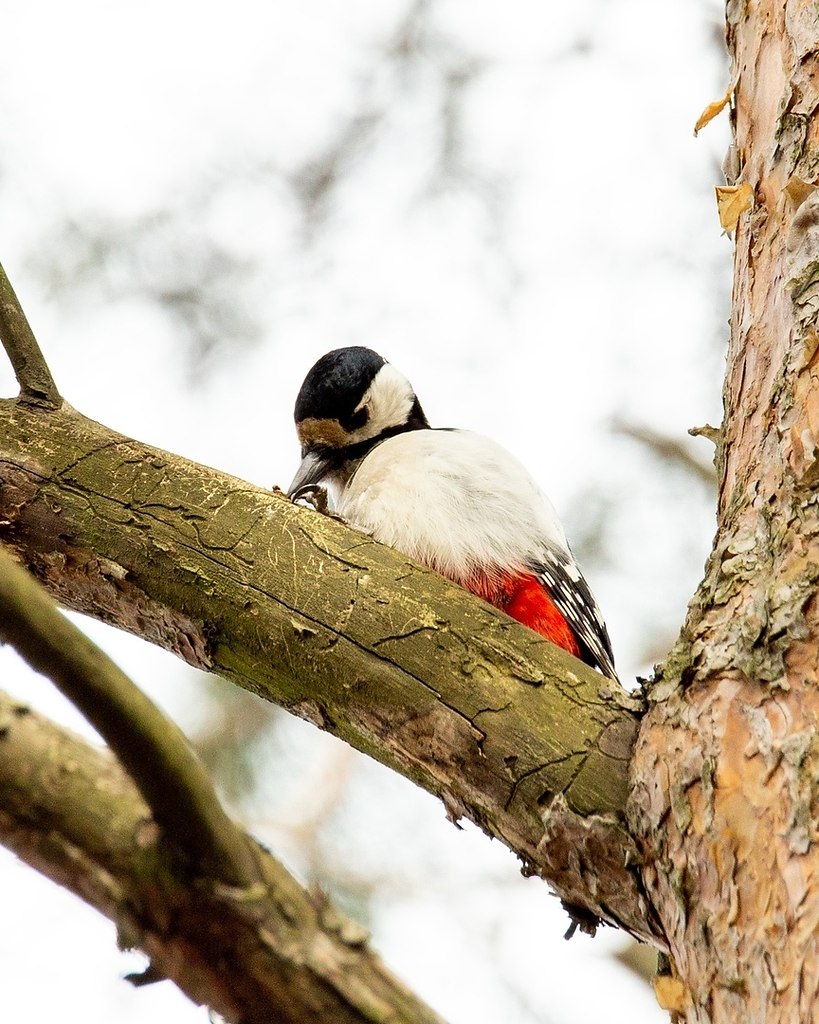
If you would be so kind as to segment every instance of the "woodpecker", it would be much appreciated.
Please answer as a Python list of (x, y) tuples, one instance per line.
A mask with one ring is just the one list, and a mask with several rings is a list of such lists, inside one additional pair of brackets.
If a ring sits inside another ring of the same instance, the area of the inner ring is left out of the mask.
[(319, 492), (330, 508), (347, 523), (466, 588), (609, 677), (617, 680), (609, 635), (597, 603), (572, 554), (557, 514), (524, 467), (500, 445), (472, 431), (431, 427), (409, 381), (393, 366), (370, 348), (355, 346), (332, 350), (317, 361), (306, 376), (296, 399), (294, 416), (303, 459), (287, 494), (294, 500)]

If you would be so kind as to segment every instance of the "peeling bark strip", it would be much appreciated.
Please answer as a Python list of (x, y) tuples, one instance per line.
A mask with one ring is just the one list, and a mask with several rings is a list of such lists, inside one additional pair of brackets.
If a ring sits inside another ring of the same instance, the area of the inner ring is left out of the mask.
[(728, 2), (728, 41), (737, 78), (735, 126), (739, 179), (754, 188), (754, 208), (739, 219), (736, 237), (734, 303), (725, 387), (719, 527), (715, 549), (680, 640), (653, 695), (656, 705), (645, 720), (634, 761), (631, 819), (645, 855), (644, 880), (668, 936), (681, 994), (677, 1008), (689, 1022), (809, 1022), (819, 1019), (819, 739), (819, 612), (819, 361), (819, 118), (819, 17), (815, 3), (804, 0), (762, 0), (754, 3)]
[(444, 1024), (443, 1020), (408, 991), (368, 948), (360, 928), (328, 906), (315, 903), (276, 860), (264, 851), (258, 851), (262, 882), (252, 891), (194, 879), (173, 859), (134, 784), (112, 758), (0, 693), (0, 840), (26, 862), (81, 897), (116, 923), (122, 945), (146, 951), (158, 976), (170, 978), (195, 1002), (206, 1004), (229, 1020), (248, 1024), (308, 1024), (324, 1020), (339, 1024)]
[[(451, 817), (468, 817), (520, 855), (529, 870), (547, 877), (568, 904), (654, 940), (634, 865), (634, 849), (622, 824), (627, 768), (637, 726), (636, 716), (606, 679), (466, 592), (341, 524), (243, 482), (117, 435), (67, 408), (46, 415), (7, 400), (0, 407), (0, 535), (63, 604), (115, 624), (169, 649), (199, 668), (216, 671), (339, 736), (442, 798)], [(550, 817), (553, 811), (587, 837), (578, 847), (570, 846)]]

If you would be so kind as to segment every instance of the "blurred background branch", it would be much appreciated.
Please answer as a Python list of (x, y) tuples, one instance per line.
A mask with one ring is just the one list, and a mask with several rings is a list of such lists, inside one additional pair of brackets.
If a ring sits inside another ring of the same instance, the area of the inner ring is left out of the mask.
[[(254, 890), (241, 892), (218, 884), (219, 878), (199, 878), (195, 884), (183, 864), (168, 858), (147, 807), (130, 778), (112, 758), (0, 692), (0, 837), (21, 859), (74, 892), (116, 922), (120, 944), (140, 947), (152, 959), (147, 973), (152, 981), (170, 978), (196, 1003), (204, 1003), (230, 1020), (251, 1024), (312, 1024), (318, 1015), (337, 1024), (371, 1024), (373, 1005), (397, 1024), (444, 1024), (392, 976), (366, 946), (366, 935), (326, 903), (309, 896), (268, 852), (258, 851), (259, 881)], [(55, 775), (62, 776), (62, 786), (53, 785)]]
[(661, 433), (647, 425), (635, 423), (616, 417), (612, 422), (612, 429), (616, 434), (629, 438), (638, 444), (667, 470), (677, 470), (693, 481), (697, 481), (709, 489), (712, 494), (716, 495), (717, 477), (713, 464), (707, 462), (698, 456), (691, 445), (681, 438)]
[(0, 545), (0, 640), (11, 643), (35, 670), (47, 676), (88, 719), (125, 767), (173, 847), (186, 858), (194, 872), (203, 872), (229, 886), (250, 887), (261, 881), (254, 850), (221, 807), (208, 776), (183, 734), (87, 636), (61, 614), (53, 600), (39, 583), (16, 562), (7, 547)]

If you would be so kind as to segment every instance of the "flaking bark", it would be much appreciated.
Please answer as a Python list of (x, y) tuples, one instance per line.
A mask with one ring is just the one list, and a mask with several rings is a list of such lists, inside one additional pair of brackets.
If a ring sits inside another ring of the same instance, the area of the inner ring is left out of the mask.
[(819, 685), (817, 590), (819, 583), (819, 390), (817, 314), (819, 307), (819, 120), (819, 63), (817, 6), (804, 0), (771, 0), (750, 4), (728, 3), (728, 39), (737, 78), (735, 121), (737, 181), (752, 185), (755, 205), (740, 218), (736, 235), (734, 299), (719, 456), (722, 472), (716, 545), (681, 638), (653, 692), (654, 706), (644, 722), (634, 762), (631, 819), (645, 858), (644, 880), (669, 940), (675, 984), (664, 987), (676, 1012), (689, 1022), (810, 1022), (819, 1018), (819, 836), (817, 832)]

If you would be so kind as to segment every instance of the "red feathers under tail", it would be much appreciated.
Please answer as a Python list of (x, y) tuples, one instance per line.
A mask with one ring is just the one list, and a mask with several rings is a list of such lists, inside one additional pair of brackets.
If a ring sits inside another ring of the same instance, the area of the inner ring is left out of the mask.
[(502, 609), (510, 616), (543, 636), (552, 643), (566, 650), (576, 657), (581, 658), (581, 650), (576, 637), (566, 619), (553, 602), (547, 590), (537, 577), (530, 575), (508, 576), (499, 582), (491, 582), (485, 577), (469, 582), (468, 589), (485, 600)]

